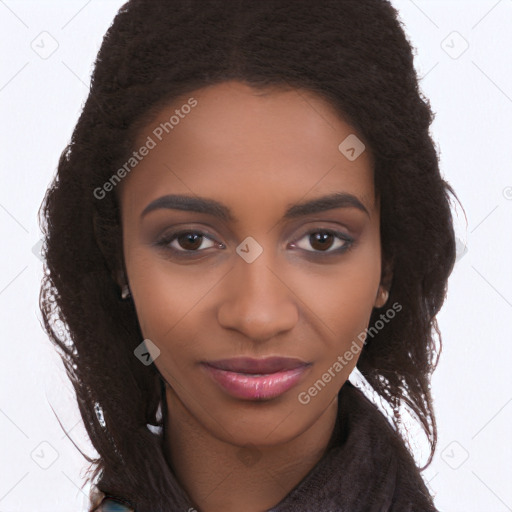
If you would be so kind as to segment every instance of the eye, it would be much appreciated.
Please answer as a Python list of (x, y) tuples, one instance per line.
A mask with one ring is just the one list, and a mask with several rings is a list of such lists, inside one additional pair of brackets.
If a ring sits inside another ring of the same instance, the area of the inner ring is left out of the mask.
[[(204, 232), (192, 230), (183, 230), (175, 233), (166, 234), (156, 242), (156, 245), (160, 246), (175, 252), (188, 253), (195, 252), (219, 245), (223, 246), (215, 242), (213, 238), (209, 236)], [(211, 242), (211, 245), (204, 247), (205, 240)]]
[[(224, 245), (216, 241), (213, 236), (199, 230), (195, 230), (189, 229), (167, 234), (161, 237), (155, 244), (178, 255), (189, 255), (196, 254), (213, 247), (224, 249)], [(350, 249), (354, 242), (353, 238), (342, 232), (329, 229), (321, 229), (317, 228), (309, 231), (297, 242), (293, 242), (290, 246), (295, 247), (310, 253), (325, 253), (329, 254), (334, 253), (340, 254)], [(308, 244), (313, 250), (307, 249)], [(301, 242), (303, 240), (307, 241), (305, 243)]]
[(344, 233), (328, 229), (319, 229), (317, 228), (306, 233), (300, 240), (306, 240), (306, 245), (308, 244), (313, 247), (314, 251), (309, 250), (305, 247), (295, 242), (290, 246), (294, 247), (298, 246), (299, 248), (309, 252), (326, 253), (342, 253), (348, 250), (354, 242), (354, 239)]

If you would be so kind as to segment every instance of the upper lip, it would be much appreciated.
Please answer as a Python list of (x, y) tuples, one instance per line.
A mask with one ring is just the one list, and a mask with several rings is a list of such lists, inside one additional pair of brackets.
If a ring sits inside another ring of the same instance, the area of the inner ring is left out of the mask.
[(237, 358), (227, 359), (204, 362), (208, 365), (218, 369), (241, 373), (268, 374), (293, 369), (311, 364), (305, 362), (298, 358), (282, 357), (272, 357), (257, 359), (245, 357), (239, 357)]

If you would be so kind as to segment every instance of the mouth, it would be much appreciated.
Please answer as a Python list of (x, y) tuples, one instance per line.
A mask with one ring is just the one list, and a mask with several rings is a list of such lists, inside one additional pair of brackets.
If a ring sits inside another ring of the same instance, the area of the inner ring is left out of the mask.
[(222, 389), (233, 397), (250, 400), (264, 400), (274, 398), (281, 395), (299, 383), (312, 364), (295, 358), (275, 357), (261, 359), (237, 358), (200, 363), (208, 374)]

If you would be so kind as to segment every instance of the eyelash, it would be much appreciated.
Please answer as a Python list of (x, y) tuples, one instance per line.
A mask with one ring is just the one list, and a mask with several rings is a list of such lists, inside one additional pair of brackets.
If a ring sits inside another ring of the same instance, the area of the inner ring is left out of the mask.
[[(190, 234), (196, 234), (213, 242), (216, 242), (213, 236), (200, 230), (187, 229), (189, 230), (181, 230), (173, 233), (167, 234), (163, 236), (155, 242), (155, 245), (174, 254), (178, 257), (188, 257), (194, 253), (198, 254), (206, 249), (197, 250), (173, 249), (169, 245), (181, 235)], [(352, 248), (355, 242), (353, 238), (342, 232), (330, 229), (315, 228), (305, 233), (297, 240), (299, 241), (308, 236), (317, 233), (322, 233), (332, 235), (344, 242), (344, 245), (334, 250), (329, 249), (325, 251), (319, 251), (315, 250), (311, 251), (304, 249), (298, 249), (317, 255), (329, 255), (333, 254), (338, 255), (344, 254)], [(296, 247), (296, 241), (292, 244)]]

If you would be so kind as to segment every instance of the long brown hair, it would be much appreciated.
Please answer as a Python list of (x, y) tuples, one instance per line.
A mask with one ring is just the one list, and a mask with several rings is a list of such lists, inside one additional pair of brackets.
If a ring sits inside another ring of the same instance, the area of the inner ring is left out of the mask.
[[(57, 175), (47, 191), (40, 213), (44, 240), (45, 272), (39, 302), (48, 336), (58, 349), (75, 390), (81, 416), (99, 459), (86, 457), (94, 469), (91, 478), (137, 502), (138, 497), (153, 504), (151, 511), (164, 510), (169, 488), (160, 438), (147, 429), (146, 424), (162, 426), (156, 412), (162, 400), (161, 378), (155, 365), (143, 366), (132, 352), (143, 341), (133, 302), (121, 300), (116, 275), (124, 268), (119, 205), (115, 193), (94, 194), (131, 155), (137, 130), (166, 103), (195, 89), (229, 80), (240, 80), (258, 89), (275, 86), (310, 90), (328, 101), (334, 110), (365, 137), (375, 158), (375, 187), (381, 203), (381, 236), (383, 263), (394, 270), (389, 301), (401, 303), (404, 310), (367, 342), (356, 366), (374, 390), (393, 408), (395, 425), (400, 424), (400, 406), (408, 406), (422, 426), (431, 446), (429, 465), (436, 447), (437, 431), (429, 382), (441, 349), (441, 338), (435, 318), (446, 297), (447, 280), (455, 263), (455, 243), (449, 199), (456, 194), (440, 175), (436, 150), (428, 130), (435, 116), (419, 88), (411, 48), (395, 10), (388, 0), (279, 0), (271, 1), (171, 0), (165, 1), (133, 0), (123, 5), (105, 36), (95, 64), (90, 92), (70, 141), (59, 159)], [(375, 309), (369, 323), (373, 325), (381, 312)]]

